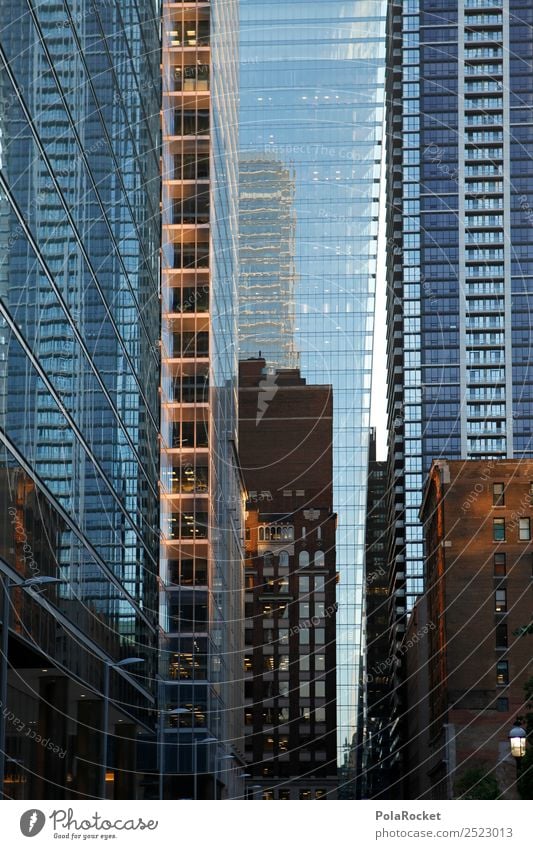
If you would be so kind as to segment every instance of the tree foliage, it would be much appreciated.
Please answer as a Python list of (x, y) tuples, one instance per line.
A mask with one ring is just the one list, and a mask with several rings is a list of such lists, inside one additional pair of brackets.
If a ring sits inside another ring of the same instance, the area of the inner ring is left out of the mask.
[(491, 774), (487, 775), (482, 767), (472, 767), (463, 772), (457, 781), (454, 788), (456, 798), (467, 800), (491, 800), (499, 798), (500, 792), (499, 786), (495, 777)]

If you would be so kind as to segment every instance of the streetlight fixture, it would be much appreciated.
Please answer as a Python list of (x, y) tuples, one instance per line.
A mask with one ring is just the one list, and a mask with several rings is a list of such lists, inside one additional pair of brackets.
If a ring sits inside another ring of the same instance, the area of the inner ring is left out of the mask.
[(208, 737), (200, 740), (196, 739), (197, 738), (193, 739), (193, 769), (194, 791), (194, 800), (198, 800), (198, 778), (197, 749), (198, 745), (204, 745), (214, 743), (218, 743), (218, 739), (214, 737)]
[(0, 715), (0, 798), (4, 798), (6, 735), (6, 728), (8, 669), (8, 655), (9, 625), (11, 601), (11, 591), (15, 586), (24, 589), (30, 589), (62, 582), (59, 578), (44, 576), (39, 576), (16, 582), (11, 581), (6, 574), (3, 579), (2, 632), (0, 666), (0, 704), (1, 708)]
[(517, 718), (513, 727), (509, 732), (509, 739), (511, 755), (514, 757), (516, 762), (517, 776), (520, 774), (522, 759), (526, 753), (526, 741), (527, 735), (525, 730), (522, 726), (521, 719)]
[(106, 799), (107, 748), (108, 742), (109, 704), (110, 672), (111, 668), (116, 669), (123, 668), (135, 664), (144, 663), (144, 659), (137, 657), (130, 657), (117, 662), (111, 661), (104, 661), (103, 715), (102, 756), (100, 783), (100, 795), (102, 799)]
[[(158, 730), (159, 770), (159, 799), (163, 800), (163, 790), (164, 762), (163, 749), (164, 745), (163, 724), (163, 716), (173, 716), (178, 717), (192, 712), (186, 708), (178, 707), (167, 711), (160, 711), (158, 721)], [(179, 719), (176, 724), (177, 767), (177, 775), (179, 772)]]

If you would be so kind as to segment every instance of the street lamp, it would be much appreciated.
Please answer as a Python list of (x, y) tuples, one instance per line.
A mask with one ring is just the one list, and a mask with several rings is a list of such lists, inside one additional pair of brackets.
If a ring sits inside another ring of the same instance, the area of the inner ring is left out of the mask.
[[(164, 744), (163, 725), (163, 716), (174, 716), (178, 717), (186, 714), (190, 714), (190, 709), (178, 707), (167, 711), (159, 711), (158, 729), (159, 769), (159, 799), (163, 800), (163, 787), (164, 765), (163, 748)], [(179, 772), (179, 719), (176, 724), (177, 767), (177, 775)]]
[(109, 699), (110, 677), (110, 668), (116, 669), (123, 668), (135, 664), (144, 663), (144, 658), (130, 657), (117, 662), (109, 661), (104, 661), (103, 718), (102, 762), (101, 766), (100, 787), (100, 798), (106, 799), (106, 783), (107, 761), (108, 727), (109, 717)]
[(218, 739), (214, 737), (209, 737), (199, 740), (195, 738), (193, 741), (193, 753), (194, 757), (193, 762), (193, 769), (194, 791), (194, 800), (198, 800), (198, 787), (197, 764), (197, 749), (198, 745), (204, 745), (218, 742)]
[(517, 777), (520, 773), (522, 759), (526, 753), (526, 732), (521, 723), (521, 719), (517, 718), (513, 727), (508, 734), (509, 738), (511, 754), (516, 760)]
[(253, 785), (251, 785), (249, 789), (252, 791), (252, 795), (251, 800), (254, 800), (255, 795), (255, 791), (262, 790), (262, 785), (256, 784)]
[(60, 579), (47, 576), (40, 576), (27, 579), (16, 583), (11, 581), (6, 574), (3, 579), (2, 632), (0, 668), (0, 798), (4, 797), (6, 733), (8, 666), (8, 647), (11, 598), (11, 590), (15, 587), (30, 589), (56, 583), (61, 583)]

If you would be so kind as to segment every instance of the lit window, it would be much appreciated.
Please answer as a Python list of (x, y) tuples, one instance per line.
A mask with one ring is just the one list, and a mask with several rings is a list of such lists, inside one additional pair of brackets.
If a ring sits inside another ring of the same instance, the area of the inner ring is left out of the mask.
[(493, 484), (493, 506), (503, 506), (505, 502), (504, 493), (505, 487), (503, 483), (499, 482)]
[(493, 521), (493, 541), (505, 541), (505, 520), (502, 518), (494, 518)]
[(519, 518), (519, 540), (530, 540), (531, 538), (530, 517)]
[(496, 668), (496, 682), (498, 686), (509, 684), (509, 678), (508, 661), (498, 661)]
[(315, 671), (324, 671), (325, 669), (325, 655), (323, 654), (315, 654)]

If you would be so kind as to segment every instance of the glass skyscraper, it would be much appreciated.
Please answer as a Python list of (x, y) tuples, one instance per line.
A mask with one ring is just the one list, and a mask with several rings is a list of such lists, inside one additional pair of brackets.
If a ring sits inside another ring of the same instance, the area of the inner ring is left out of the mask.
[(161, 715), (164, 781), (161, 788), (164, 798), (234, 798), (244, 795), (244, 786), (236, 768), (243, 759), (242, 727), (244, 634), (243, 571), (244, 500), (237, 470), (237, 309), (238, 163), (237, 134), (238, 60), (238, 3), (234, 0), (163, 4), (162, 343), (161, 485), (161, 624), (164, 635), (161, 656)]
[[(106, 795), (130, 799), (137, 791), (131, 744), (137, 729), (149, 729), (154, 700), (157, 637), (159, 292), (158, 281), (159, 219), (159, 51), (157, 7), (151, 0), (132, 0), (128, 4), (2, 0), (0, 8), (0, 569), (11, 608), (10, 659), (25, 668), (23, 677), (9, 673), (8, 704), (28, 727), (37, 727), (66, 751), (62, 757), (25, 739), (23, 733), (7, 723), (6, 797), (52, 798)], [(15, 586), (36, 576), (60, 579), (38, 593)], [(125, 669), (112, 669), (114, 663), (133, 656), (144, 662)], [(110, 745), (106, 753), (102, 726), (108, 705)], [(121, 771), (115, 772), (117, 753), (122, 752)], [(105, 699), (108, 675), (110, 701)]]
[(266, 153), (259, 156), (252, 153), (250, 157), (241, 156), (239, 167), (239, 359), (263, 356), (269, 369), (298, 367), (298, 357), (295, 347), (295, 288), (296, 284), (295, 253), (296, 218), (294, 206), (295, 181), (293, 176), (284, 163)]
[(533, 450), (531, 423), (533, 376), (531, 365), (531, 300), (533, 295), (531, 250), (533, 133), (530, 122), (533, 93), (531, 26), (533, 9), (526, 0), (449, 0), (410, 0), (389, 3), (388, 152), (388, 248), (390, 504), (389, 521), (392, 531), (388, 558), (394, 566), (393, 641), (405, 627), (405, 616), (423, 588), (423, 541), (418, 516), (424, 482), (433, 458), (466, 459), (530, 458)]
[(337, 2), (243, 0), (241, 7), (241, 74), (240, 155), (273, 157), (294, 174), (296, 302), (295, 349), (300, 353), (302, 374), (309, 382), (334, 386), (334, 507), (338, 515), (337, 548), (338, 590), (337, 637), (338, 723), (339, 763), (343, 768), (340, 795), (353, 793), (359, 662), (361, 639), (365, 516), (379, 188), (385, 54), (385, 3), (380, 0)]

